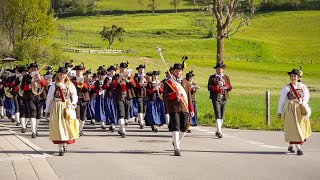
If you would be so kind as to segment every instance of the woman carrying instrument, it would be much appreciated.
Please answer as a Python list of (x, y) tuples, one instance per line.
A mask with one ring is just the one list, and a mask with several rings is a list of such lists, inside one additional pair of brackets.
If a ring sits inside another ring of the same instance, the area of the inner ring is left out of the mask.
[(67, 75), (67, 69), (63, 67), (59, 67), (54, 82), (50, 87), (46, 103), (45, 116), (48, 117), (48, 113), (50, 113), (49, 130), (49, 135), (50, 139), (54, 144), (58, 144), (59, 148), (59, 156), (63, 156), (66, 151), (67, 144), (71, 144), (75, 143), (75, 139), (79, 137), (78, 130), (78, 121), (76, 120), (75, 109), (77, 105), (78, 98), (76, 89), (74, 85), (70, 80)]
[(310, 125), (309, 118), (311, 114), (311, 110), (308, 104), (310, 96), (307, 86), (300, 82), (297, 82), (301, 79), (301, 74), (299, 70), (294, 69), (289, 73), (291, 82), (283, 87), (281, 92), (280, 97), (278, 108), (278, 118), (281, 119), (283, 113), (284, 121), (284, 129), (285, 141), (289, 143), (288, 151), (294, 154), (293, 146), (291, 145), (295, 144), (297, 149), (297, 155), (303, 155), (301, 148), (301, 146), (311, 134), (311, 129)]
[(161, 125), (166, 124), (165, 116), (165, 112), (163, 98), (162, 96), (163, 90), (161, 81), (158, 79), (160, 72), (158, 71), (153, 71), (152, 75), (152, 79), (150, 83), (149, 81), (147, 87), (148, 98), (146, 110), (146, 119), (147, 123), (146, 124), (151, 126), (153, 132), (158, 132), (158, 126), (163, 126)]
[(105, 126), (106, 121), (106, 117), (104, 103), (105, 90), (103, 88), (104, 81), (107, 73), (105, 69), (100, 66), (98, 70), (98, 80), (96, 80), (92, 89), (93, 92), (94, 90), (93, 99), (94, 97), (96, 101), (95, 108), (95, 118), (96, 122), (100, 122), (101, 123), (101, 127), (102, 129), (106, 129), (106, 124)]
[[(193, 71), (189, 71), (186, 75), (186, 80), (189, 81), (190, 85), (190, 88), (192, 97), (192, 101), (194, 112), (194, 116), (192, 117), (190, 117), (190, 126), (196, 126), (198, 125), (198, 121), (197, 112), (196, 103), (195, 94), (200, 87), (195, 84), (194, 81), (193, 77), (196, 76), (193, 73)], [(188, 133), (191, 133), (191, 129), (189, 127), (187, 130)]]

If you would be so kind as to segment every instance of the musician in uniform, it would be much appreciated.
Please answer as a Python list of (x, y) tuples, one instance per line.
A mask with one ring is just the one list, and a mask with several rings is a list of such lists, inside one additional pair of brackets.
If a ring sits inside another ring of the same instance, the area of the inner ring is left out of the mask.
[(37, 129), (40, 122), (41, 116), (41, 112), (43, 107), (43, 103), (46, 99), (46, 93), (45, 89), (46, 83), (45, 79), (41, 76), (39, 71), (37, 70), (38, 66), (36, 63), (31, 63), (28, 68), (29, 70), (29, 74), (24, 76), (21, 83), (21, 86), (24, 92), (23, 93), (23, 100), (25, 101), (27, 109), (30, 115), (31, 126), (32, 132), (32, 138), (36, 138), (38, 135)]
[(0, 118), (3, 119), (5, 114), (4, 109), (4, 99), (3, 101), (4, 95), (4, 86), (5, 78), (5, 74), (3, 73), (0, 77)]
[[(196, 105), (196, 100), (195, 95), (197, 91), (200, 87), (195, 84), (193, 76), (194, 78), (195, 74), (194, 76), (193, 71), (189, 71), (186, 75), (186, 79), (190, 84), (190, 88), (192, 97), (192, 101), (194, 112), (194, 117), (190, 117), (190, 126), (197, 126), (198, 124), (197, 110)], [(191, 133), (191, 129), (189, 127), (187, 130), (188, 133)]]
[(163, 100), (163, 90), (161, 81), (158, 79), (160, 72), (161, 71), (153, 71), (152, 74), (152, 80), (148, 82), (147, 89), (147, 96), (148, 98), (146, 110), (147, 110), (146, 114), (146, 118), (147, 125), (151, 126), (152, 131), (157, 132), (159, 131), (157, 126), (163, 126), (161, 125), (166, 124), (165, 116), (165, 112)]
[(95, 121), (101, 123), (101, 127), (102, 129), (106, 129), (106, 118), (105, 109), (104, 105), (105, 91), (103, 88), (105, 77), (106, 79), (107, 71), (103, 68), (105, 67), (100, 66), (98, 70), (98, 79), (94, 84), (93, 91), (95, 92), (93, 95), (93, 99), (94, 97), (96, 101), (95, 106)]
[(135, 91), (138, 107), (138, 120), (140, 127), (140, 129), (143, 129), (145, 124), (144, 119), (145, 114), (146, 110), (146, 96), (147, 96), (146, 92), (146, 88), (147, 84), (146, 79), (144, 72), (145, 68), (145, 65), (140, 65), (135, 69), (139, 72), (135, 74), (134, 78), (136, 85), (136, 91)]
[(95, 109), (96, 99), (94, 97), (95, 92), (94, 89), (94, 83), (96, 82), (97, 78), (97, 74), (95, 73), (93, 73), (92, 78), (89, 74), (88, 77), (89, 81), (90, 80), (89, 82), (90, 90), (89, 92), (90, 100), (87, 106), (87, 120), (90, 120), (90, 122), (94, 127), (95, 123)]
[(104, 81), (103, 89), (105, 90), (105, 95), (104, 102), (105, 106), (106, 124), (109, 125), (109, 130), (112, 132), (116, 131), (115, 130), (115, 125), (118, 125), (118, 117), (117, 108), (116, 106), (114, 94), (115, 94), (114, 89), (113, 82), (113, 78), (115, 75), (117, 68), (116, 66), (112, 66), (112, 65), (107, 69), (108, 73), (108, 74)]
[(15, 82), (14, 91), (16, 94), (18, 103), (17, 103), (19, 107), (19, 111), (20, 119), (22, 127), (21, 132), (24, 133), (26, 132), (27, 125), (29, 116), (29, 113), (26, 106), (26, 102), (23, 99), (23, 95), (24, 91), (22, 90), (21, 83), (24, 76), (28, 75), (28, 69), (26, 66), (22, 66), (19, 68), (19, 72), (20, 76), (17, 77)]
[(119, 135), (124, 138), (126, 137), (125, 126), (126, 121), (129, 117), (130, 105), (130, 100), (135, 97), (135, 94), (134, 89), (136, 85), (134, 79), (131, 77), (132, 69), (128, 69), (128, 67), (127, 63), (121, 63), (120, 66), (120, 70), (119, 74), (115, 75), (114, 78), (113, 84), (115, 89), (115, 96), (119, 119), (120, 124), (120, 128), (118, 131)]
[(84, 67), (82, 65), (78, 65), (74, 67), (74, 69), (76, 72), (76, 80), (73, 82), (75, 86), (77, 91), (78, 99), (76, 110), (77, 119), (79, 119), (80, 120), (79, 125), (79, 135), (82, 136), (83, 136), (83, 128), (85, 123), (87, 110), (87, 104), (90, 100), (90, 98), (89, 94), (90, 88), (87, 81), (86, 83), (83, 75), (83, 71)]
[(166, 107), (170, 117), (169, 129), (172, 133), (174, 149), (174, 156), (180, 156), (180, 144), (182, 140), (189, 125), (189, 113), (192, 118), (195, 115), (193, 110), (191, 93), (190, 88), (190, 83), (186, 80), (182, 78), (182, 74), (183, 68), (182, 64), (174, 64), (173, 69), (173, 77), (165, 81), (163, 91), (164, 98), (166, 102)]
[[(162, 89), (165, 82), (166, 81), (171, 77), (172, 72), (172, 68), (171, 66), (168, 73), (168, 71), (164, 73), (166, 73), (166, 75), (165, 79), (164, 79), (160, 82), (162, 82)], [(169, 127), (170, 118), (169, 114), (166, 109), (167, 109), (166, 106), (166, 101), (164, 101), (165, 111), (165, 117), (167, 126)]]
[(223, 120), (225, 115), (225, 111), (226, 103), (229, 97), (229, 93), (232, 89), (232, 88), (229, 76), (223, 74), (224, 68), (225, 70), (225, 65), (222, 63), (217, 63), (215, 67), (214, 68), (216, 69), (216, 73), (210, 76), (208, 82), (208, 89), (210, 92), (210, 98), (212, 101), (214, 111), (216, 120), (216, 124), (217, 128), (216, 135), (218, 138), (222, 138), (222, 129)]

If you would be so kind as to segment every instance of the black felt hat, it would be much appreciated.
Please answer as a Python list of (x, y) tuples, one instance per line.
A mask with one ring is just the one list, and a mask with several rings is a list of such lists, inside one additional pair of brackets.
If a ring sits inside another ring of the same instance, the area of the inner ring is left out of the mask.
[(146, 75), (148, 76), (152, 76), (153, 74), (153, 72), (147, 72)]
[(300, 78), (301, 76), (300, 71), (297, 69), (292, 69), (292, 71), (291, 72), (287, 72), (288, 75), (295, 74), (299, 76)]
[(145, 68), (147, 67), (143, 64), (142, 66), (142, 64), (140, 65), (135, 69), (137, 70), (141, 68)]
[(108, 71), (115, 70), (116, 72), (117, 68), (117, 67), (113, 65), (112, 65), (106, 70)]
[(106, 70), (105, 69), (105, 65), (101, 66), (99, 66), (97, 70), (98, 71)]
[(152, 75), (159, 75), (160, 73), (160, 71), (154, 71), (153, 70)]
[(124, 62), (120, 63), (120, 68), (127, 68), (128, 66), (128, 64), (126, 63), (122, 63)]
[(84, 69), (82, 65), (78, 65), (74, 67), (73, 70), (83, 70)]
[(25, 66), (21, 66), (18, 71), (20, 72), (18, 73), (22, 73), (24, 71), (28, 71), (28, 68)]
[(66, 74), (68, 71), (66, 67), (59, 67), (59, 69), (55, 72), (57, 73), (61, 73)]
[(44, 70), (53, 70), (52, 66), (46, 66), (48, 67)]
[(97, 76), (96, 72), (95, 74), (94, 72), (92, 78), (96, 78)]
[(176, 63), (175, 65), (174, 63), (173, 70), (176, 69), (183, 70), (183, 68), (182, 64)]
[(33, 67), (38, 68), (38, 65), (35, 63), (31, 63), (28, 67), (28, 69), (33, 68)]
[(195, 75), (194, 76), (193, 71), (189, 71), (186, 75), (186, 79), (189, 79), (190, 77), (194, 77)]
[(220, 62), (218, 62), (214, 68), (216, 69), (217, 68), (223, 68), (223, 70), (226, 66), (226, 65)]
[(91, 74), (91, 70), (88, 70), (84, 73), (87, 74)]
[(65, 68), (72, 68), (73, 67), (72, 63), (68, 62), (66, 63), (65, 64)]
[(102, 70), (98, 71), (98, 74), (101, 75), (106, 75), (107, 73), (107, 71), (105, 70)]

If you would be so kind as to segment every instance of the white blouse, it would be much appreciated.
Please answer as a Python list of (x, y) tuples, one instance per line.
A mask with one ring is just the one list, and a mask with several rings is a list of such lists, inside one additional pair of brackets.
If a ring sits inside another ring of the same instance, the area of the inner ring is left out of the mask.
[[(50, 113), (51, 105), (55, 97), (54, 96), (55, 91), (56, 87), (56, 86), (55, 82), (53, 82), (49, 89), (47, 96), (46, 103), (46, 110), (45, 108), (44, 112)], [(73, 83), (70, 83), (70, 88), (71, 100), (71, 104), (75, 105), (76, 107), (78, 99), (77, 92), (76, 88)], [(65, 84), (61, 84), (59, 85), (62, 89), (66, 88), (66, 86)]]
[[(297, 89), (302, 89), (302, 103), (305, 107), (309, 107), (308, 104), (310, 96), (309, 90), (308, 90), (307, 86), (300, 82), (298, 82), (297, 85), (293, 85), (294, 88)], [(289, 84), (286, 84), (282, 89), (280, 96), (280, 98), (278, 108), (278, 113), (282, 113), (283, 107), (285, 102), (287, 98), (287, 94), (290, 92), (290, 88)], [(311, 112), (307, 114), (310, 116)], [(307, 109), (308, 111), (308, 108)]]

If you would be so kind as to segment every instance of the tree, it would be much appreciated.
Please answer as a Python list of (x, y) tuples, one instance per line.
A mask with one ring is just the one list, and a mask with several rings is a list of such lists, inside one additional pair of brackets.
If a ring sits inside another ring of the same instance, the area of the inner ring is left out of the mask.
[(116, 38), (118, 38), (119, 41), (122, 41), (122, 36), (125, 31), (124, 30), (122, 27), (119, 27), (115, 25), (110, 26), (112, 27), (108, 27), (104, 26), (102, 31), (100, 33), (101, 37), (104, 41), (108, 41), (108, 49), (111, 49), (111, 46)]
[(42, 43), (46, 42), (48, 37), (53, 35), (55, 33), (55, 29), (53, 13), (50, 10), (50, 0), (0, 0), (0, 22), (2, 29), (7, 35), (9, 37), (10, 45), (13, 51), (18, 54), (18, 58), (23, 60), (27, 57), (31, 58), (34, 51), (28, 51), (27, 49), (31, 48)]
[(159, 5), (158, 1), (156, 0), (149, 0), (149, 2), (147, 6), (152, 12), (153, 13), (155, 13), (155, 11)]
[[(194, 4), (198, 6), (200, 10), (209, 13), (211, 20), (206, 19), (206, 21), (210, 23), (205, 23), (201, 22), (203, 26), (204, 26), (213, 32), (213, 36), (217, 40), (216, 59), (217, 62), (224, 62), (224, 42), (225, 38), (229, 38), (234, 35), (244, 26), (248, 25), (250, 18), (254, 13), (256, 9), (255, 10), (254, 4), (255, 6), (254, 0), (193, 0)], [(234, 28), (233, 24), (237, 24)]]
[(72, 28), (69, 26), (57, 25), (58, 29), (59, 30), (64, 32), (65, 34), (66, 41), (69, 42), (69, 38), (68, 40), (69, 35), (73, 32)]
[(141, 10), (143, 10), (145, 5), (145, 0), (137, 0)]
[(180, 5), (181, 1), (182, 0), (171, 0), (170, 3), (170, 5), (174, 7), (177, 14), (177, 7)]

